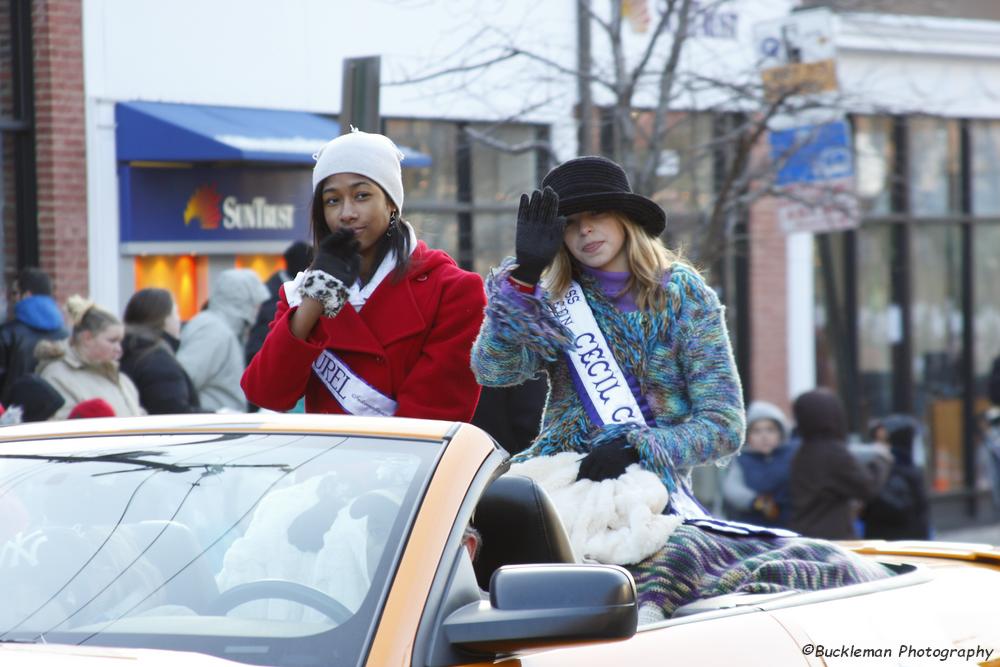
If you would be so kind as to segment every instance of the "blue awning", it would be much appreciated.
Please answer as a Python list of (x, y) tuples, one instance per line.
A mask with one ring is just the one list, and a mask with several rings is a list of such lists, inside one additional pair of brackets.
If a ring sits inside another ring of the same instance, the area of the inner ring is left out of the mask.
[[(312, 155), (327, 142), (341, 133), (339, 123), (313, 113), (279, 110), (136, 101), (117, 103), (116, 108), (116, 134), (117, 156), (119, 161), (193, 162), (236, 161), (283, 163), (310, 165), (314, 163)], [(401, 145), (404, 156), (403, 167), (426, 167), (431, 165), (431, 156)]]

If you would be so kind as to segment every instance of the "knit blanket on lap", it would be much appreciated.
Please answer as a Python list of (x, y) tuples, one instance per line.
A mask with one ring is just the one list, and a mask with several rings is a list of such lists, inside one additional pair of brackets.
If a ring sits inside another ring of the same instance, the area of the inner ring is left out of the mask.
[(636, 582), (642, 618), (648, 622), (670, 617), (678, 607), (697, 600), (732, 593), (773, 593), (792, 590), (812, 591), (883, 579), (893, 575), (890, 570), (828, 541), (804, 537), (782, 538), (763, 538), (722, 535), (690, 525), (682, 525), (673, 532), (663, 549), (641, 562), (628, 567)]

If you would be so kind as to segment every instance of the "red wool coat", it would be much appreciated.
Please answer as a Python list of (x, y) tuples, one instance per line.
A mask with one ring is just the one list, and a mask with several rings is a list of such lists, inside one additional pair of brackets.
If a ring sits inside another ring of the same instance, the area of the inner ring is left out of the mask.
[(414, 251), (406, 278), (397, 283), (387, 276), (358, 313), (349, 303), (333, 318), (321, 317), (306, 341), (291, 334), (290, 318), (295, 309), (290, 308), (282, 286), (277, 310), (263, 345), (242, 376), (241, 385), (249, 401), (264, 408), (286, 411), (305, 395), (307, 413), (345, 413), (313, 371), (311, 365), (324, 349), (329, 349), (370, 385), (398, 402), (396, 416), (448, 420), (470, 421), (481, 391), (470, 369), (470, 350), (482, 322), (486, 302), (482, 279), (476, 274), (461, 270), (446, 253), (429, 248), (421, 241)]

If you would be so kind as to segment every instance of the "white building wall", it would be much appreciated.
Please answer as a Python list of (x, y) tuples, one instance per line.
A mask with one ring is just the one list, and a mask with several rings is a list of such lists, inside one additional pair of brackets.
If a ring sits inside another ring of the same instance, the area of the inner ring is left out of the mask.
[[(103, 244), (118, 237), (113, 126), (108, 126), (108, 114), (116, 101), (139, 100), (288, 109), (334, 114), (340, 110), (342, 60), (349, 57), (379, 55), (382, 59), (381, 111), (384, 116), (494, 120), (512, 118), (551, 124), (553, 142), (560, 158), (572, 157), (576, 149), (576, 128), (572, 118), (578, 90), (572, 77), (557, 70), (576, 68), (576, 0), (514, 0), (479, 2), (384, 0), (353, 2), (322, 0), (170, 0), (84, 0), (85, 89), (88, 101), (87, 140), (90, 151), (88, 181), (92, 297), (104, 303), (124, 303), (131, 276), (112, 275), (128, 269), (108, 261), (115, 250)], [(738, 0), (732, 3), (732, 36), (706, 36), (705, 26), (697, 27), (687, 58), (690, 67), (707, 76), (752, 76), (752, 31), (754, 22), (786, 13), (795, 0)], [(512, 45), (529, 51), (557, 67), (524, 57), (503, 60), (485, 70), (467, 71), (469, 65), (497, 59)], [(640, 56), (645, 37), (624, 30), (625, 51), (633, 62)], [(607, 43), (594, 31), (594, 59), (606, 63)], [(664, 39), (653, 53), (653, 61), (667, 57), (670, 43)], [(448, 76), (402, 84), (446, 69), (455, 71)], [(595, 84), (595, 100), (606, 100), (609, 91)], [(609, 6), (602, 0), (593, 0), (594, 8), (603, 11)], [(711, 101), (691, 99), (684, 101), (694, 106)]]
[[(379, 54), (382, 58), (381, 110), (384, 116), (497, 120), (515, 118), (552, 124), (556, 154), (565, 159), (575, 154), (576, 131), (572, 116), (577, 94), (574, 78), (525, 57), (503, 60), (483, 72), (462, 69), (501, 56), (505, 46), (518, 45), (570, 71), (575, 67), (576, 0), (457, 2), (453, 0), (288, 0), (84, 0), (85, 87), (87, 98), (88, 197), (92, 297), (103, 303), (125, 303), (132, 278), (117, 256), (118, 222), (113, 117), (115, 101), (142, 100), (289, 109), (335, 114), (340, 108), (342, 59)], [(847, 14), (835, 20), (841, 85), (851, 109), (1000, 118), (1000, 28), (991, 22)], [(723, 8), (734, 16), (735, 37), (707, 36), (702, 25), (688, 46), (685, 68), (700, 75), (740, 81), (755, 76), (754, 24), (787, 15), (798, 0), (734, 0)], [(811, 297), (802, 288), (789, 291), (790, 367), (810, 367), (814, 348)], [(794, 242), (787, 256), (790, 288), (811, 282), (811, 263)], [(623, 36), (628, 57), (635, 62), (645, 38), (626, 29)], [(680, 105), (703, 108), (721, 99), (705, 94), (680, 98)], [(594, 30), (594, 61), (606, 62), (607, 42)], [(401, 83), (451, 67), (454, 74), (407, 85)], [(667, 58), (670, 44), (664, 40), (653, 53), (654, 61)], [(795, 389), (810, 383), (802, 370), (788, 380)], [(610, 90), (594, 85), (595, 102), (608, 102)], [(605, 12), (604, 0), (591, 0), (595, 8)], [(639, 94), (638, 103), (652, 103), (652, 97)]]

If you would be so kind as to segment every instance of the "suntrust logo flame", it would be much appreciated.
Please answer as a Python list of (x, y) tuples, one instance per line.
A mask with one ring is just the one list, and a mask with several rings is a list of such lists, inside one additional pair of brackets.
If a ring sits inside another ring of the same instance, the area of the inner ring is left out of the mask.
[(184, 214), (185, 225), (189, 225), (192, 220), (199, 219), (201, 230), (216, 230), (221, 228), (225, 230), (290, 230), (294, 228), (294, 218), (295, 206), (291, 204), (271, 203), (265, 196), (251, 196), (249, 201), (241, 201), (234, 195), (229, 195), (224, 198), (219, 193), (215, 184), (198, 186), (187, 203)]
[(198, 187), (188, 201), (184, 213), (184, 222), (187, 226), (193, 219), (198, 219), (202, 229), (217, 229), (222, 219), (222, 214), (220, 208), (222, 198), (215, 185), (211, 184)]

